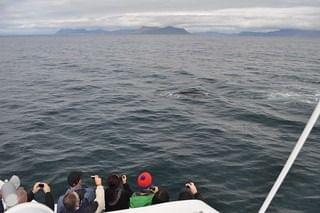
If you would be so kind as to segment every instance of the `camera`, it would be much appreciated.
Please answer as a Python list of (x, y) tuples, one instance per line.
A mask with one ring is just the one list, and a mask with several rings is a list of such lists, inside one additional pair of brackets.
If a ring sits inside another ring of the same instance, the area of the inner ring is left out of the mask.
[(151, 191), (155, 191), (156, 189), (157, 188), (153, 186), (151, 187), (150, 188)]

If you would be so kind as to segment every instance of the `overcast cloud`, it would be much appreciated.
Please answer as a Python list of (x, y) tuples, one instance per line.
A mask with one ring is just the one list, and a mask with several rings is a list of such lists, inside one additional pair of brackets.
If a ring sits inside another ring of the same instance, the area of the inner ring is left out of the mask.
[(320, 0), (226, 0), (222, 1), (218, 0), (124, 0), (58, 0), (51, 1), (37, 0), (0, 0), (0, 33), (4, 34), (13, 33), (44, 33), (53, 32), (60, 28), (72, 27), (73, 28), (102, 28), (107, 29), (136, 28), (142, 26), (166, 26), (170, 25), (179, 27), (183, 27), (192, 32), (201, 31), (236, 32), (247, 30), (264, 31), (274, 30), (282, 28), (311, 29), (320, 29)]

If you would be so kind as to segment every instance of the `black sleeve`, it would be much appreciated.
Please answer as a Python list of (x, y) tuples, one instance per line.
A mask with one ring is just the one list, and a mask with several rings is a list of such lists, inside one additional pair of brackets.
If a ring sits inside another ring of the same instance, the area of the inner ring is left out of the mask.
[(202, 200), (203, 200), (203, 199), (202, 195), (198, 192), (195, 194), (194, 195), (195, 199)]
[(50, 209), (54, 210), (54, 200), (52, 194), (50, 192), (46, 192), (48, 193), (45, 193), (45, 205), (49, 207)]
[(34, 198), (34, 193), (31, 191), (30, 190), (27, 194), (27, 201), (29, 202), (33, 200)]
[(4, 213), (4, 209), (2, 201), (2, 199), (0, 199), (0, 213)]
[(127, 192), (129, 197), (132, 197), (130, 196), (134, 193), (133, 192), (130, 187), (128, 183), (126, 183), (122, 186), (124, 186), (124, 190)]

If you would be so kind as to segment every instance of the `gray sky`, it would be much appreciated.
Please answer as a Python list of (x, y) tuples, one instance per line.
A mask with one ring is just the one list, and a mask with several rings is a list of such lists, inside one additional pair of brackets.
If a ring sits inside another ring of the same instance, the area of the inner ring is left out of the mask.
[(312, 29), (320, 30), (320, 0), (46, 0), (0, 0), (0, 34), (15, 34), (44, 33), (53, 32), (61, 28), (99, 28), (108, 29), (131, 28), (137, 28), (141, 26), (166, 26), (170, 25), (178, 27), (183, 27), (192, 32), (201, 31), (236, 32), (248, 30), (263, 31), (268, 31), (283, 28)]

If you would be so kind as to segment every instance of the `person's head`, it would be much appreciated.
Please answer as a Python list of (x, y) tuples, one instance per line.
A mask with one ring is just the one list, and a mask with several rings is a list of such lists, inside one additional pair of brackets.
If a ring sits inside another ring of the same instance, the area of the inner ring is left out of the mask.
[(198, 193), (197, 187), (196, 186), (194, 182), (192, 181), (188, 181), (185, 185), (185, 191), (181, 192), (179, 195), (178, 200), (185, 200), (194, 199), (196, 194)]
[(158, 188), (160, 189), (155, 193), (153, 198), (152, 200), (152, 204), (159, 204), (161, 203), (168, 202), (170, 198), (169, 199), (169, 195), (168, 191), (162, 188)]
[(67, 211), (68, 212), (72, 212), (79, 208), (80, 204), (80, 199), (78, 193), (77, 193), (74, 191), (66, 193), (63, 199), (63, 203)]
[(138, 175), (136, 179), (137, 184), (139, 188), (144, 189), (146, 189), (152, 186), (153, 184), (153, 178), (151, 173), (147, 171), (144, 171), (139, 174)]
[(25, 189), (23, 187), (19, 187), (16, 192), (17, 194), (18, 201), (19, 205), (20, 203), (24, 203), (28, 201), (27, 193)]
[[(12, 207), (19, 203), (19, 198), (17, 192), (18, 187), (19, 189), (20, 184), (20, 180), (18, 176), (14, 175), (10, 178), (9, 182), (8, 180), (2, 181), (0, 179), (0, 189), (1, 197), (8, 208)], [(24, 200), (20, 194), (21, 200), (20, 198), (21, 202), (24, 201)]]
[(107, 179), (107, 184), (110, 189), (115, 189), (119, 187), (121, 185), (122, 181), (120, 176), (116, 174), (111, 174)]
[(67, 180), (70, 187), (72, 187), (81, 186), (82, 182), (82, 172), (80, 171), (73, 171), (68, 175), (68, 179)]
[(108, 189), (106, 193), (106, 198), (110, 204), (111, 203), (118, 202), (119, 198), (120, 199), (122, 184), (122, 180), (120, 176), (116, 174), (111, 174), (107, 179), (107, 184), (109, 188)]

